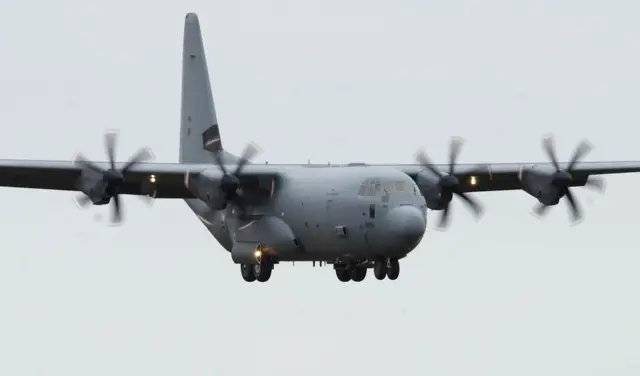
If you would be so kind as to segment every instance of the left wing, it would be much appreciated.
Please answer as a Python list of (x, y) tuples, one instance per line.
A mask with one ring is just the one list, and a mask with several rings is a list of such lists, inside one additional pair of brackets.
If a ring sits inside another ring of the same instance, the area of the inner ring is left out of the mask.
[[(521, 180), (523, 172), (532, 171), (543, 171), (550, 174), (555, 171), (554, 163), (545, 162), (541, 163), (508, 163), (486, 164), (456, 164), (454, 176), (459, 180), (460, 188), (463, 192), (474, 192), (520, 190), (524, 188)], [(640, 172), (640, 161), (621, 161), (617, 162), (581, 162), (572, 169), (572, 179), (569, 186), (584, 186), (587, 182), (589, 176)], [(426, 171), (425, 166), (414, 164), (404, 165), (385, 165), (401, 170), (417, 181), (419, 173)], [(437, 164), (435, 168), (445, 173), (449, 171), (450, 165), (444, 164)], [(558, 163), (563, 171), (568, 167), (569, 162)]]
[(581, 162), (584, 156), (591, 151), (592, 147), (588, 141), (584, 140), (577, 145), (569, 162), (558, 163), (555, 148), (555, 143), (552, 136), (546, 136), (542, 142), (542, 147), (550, 162), (540, 163), (511, 163), (463, 165), (456, 164), (464, 141), (456, 137), (452, 138), (449, 153), (449, 165), (434, 165), (422, 150), (415, 155), (418, 165), (396, 166), (415, 179), (422, 189), (435, 189), (434, 183), (443, 189), (455, 193), (461, 194), (478, 191), (500, 191), (521, 189), (538, 198), (542, 201), (557, 202), (557, 198), (565, 195), (572, 196), (565, 191), (570, 187), (590, 185), (602, 187), (602, 183), (598, 180), (589, 181), (589, 176), (598, 175), (640, 172), (640, 161), (624, 162)]

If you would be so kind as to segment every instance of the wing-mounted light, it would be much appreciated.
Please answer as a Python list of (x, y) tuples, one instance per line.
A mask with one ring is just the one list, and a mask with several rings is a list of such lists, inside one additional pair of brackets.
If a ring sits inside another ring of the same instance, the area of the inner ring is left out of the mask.
[(520, 174), (520, 178), (524, 191), (536, 198), (540, 203), (533, 208), (533, 213), (538, 216), (544, 216), (548, 211), (549, 207), (557, 205), (564, 196), (567, 200), (571, 221), (578, 222), (582, 217), (582, 209), (569, 187), (581, 185), (600, 191), (604, 190), (604, 180), (595, 177), (579, 176), (574, 173), (574, 168), (585, 155), (592, 150), (591, 144), (586, 140), (577, 145), (569, 162), (562, 168), (557, 160), (553, 138), (549, 136), (543, 139), (543, 148), (551, 163), (551, 167), (538, 165), (523, 168)]
[[(464, 140), (456, 137), (452, 139), (449, 152), (448, 174), (437, 169), (422, 149), (417, 152), (415, 157), (418, 163), (426, 168), (417, 175), (417, 183), (430, 209), (443, 211), (438, 227), (443, 229), (448, 225), (450, 214), (450, 204), (454, 195), (458, 196), (472, 211), (476, 217), (480, 217), (483, 211), (482, 207), (478, 202), (463, 191), (462, 186), (455, 174), (456, 162), (460, 153)], [(473, 171), (469, 173), (473, 176)]]

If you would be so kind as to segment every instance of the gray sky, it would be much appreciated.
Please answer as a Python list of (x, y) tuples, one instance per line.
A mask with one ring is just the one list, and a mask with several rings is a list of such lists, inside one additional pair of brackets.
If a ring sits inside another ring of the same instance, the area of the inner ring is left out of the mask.
[[(1, 189), (0, 202), (4, 246), (0, 252), (0, 375), (265, 375), (388, 374), (393, 371), (408, 375), (637, 375), (640, 370), (640, 307), (638, 300), (640, 253), (636, 248), (638, 198), (633, 198), (640, 176), (609, 177), (606, 196), (579, 192), (588, 216), (582, 225), (570, 228), (564, 201), (543, 222), (529, 215), (535, 200), (522, 192), (479, 194), (488, 211), (478, 224), (458, 201), (451, 229), (444, 233), (429, 231), (419, 248), (403, 262), (401, 278), (393, 283), (371, 279), (359, 284), (338, 283), (332, 270), (302, 265), (277, 267), (269, 284), (245, 284), (238, 268), (181, 201), (157, 201), (150, 210), (133, 197), (126, 201), (127, 224), (113, 229), (94, 219), (107, 214), (108, 208), (76, 209), (71, 194)], [(201, 19), (217, 110), (226, 149), (239, 152), (247, 141), (257, 141), (266, 152), (259, 158), (275, 163), (317, 161), (412, 162), (413, 151), (425, 145), (436, 162), (444, 162), (450, 135), (466, 137), (463, 161), (544, 161), (539, 138), (554, 131), (562, 160), (584, 136), (596, 144), (590, 160), (639, 160), (640, 67), (638, 5), (631, 1), (481, 1), (300, 1), (111, 1), (103, 3), (81, 1), (3, 0), (0, 4), (0, 125), (0, 158), (71, 159), (79, 150), (96, 159), (104, 160), (102, 133), (109, 128), (121, 129), (119, 159), (124, 160), (140, 146), (151, 146), (159, 161), (177, 161), (179, 134), (180, 69), (184, 13), (195, 10)]]

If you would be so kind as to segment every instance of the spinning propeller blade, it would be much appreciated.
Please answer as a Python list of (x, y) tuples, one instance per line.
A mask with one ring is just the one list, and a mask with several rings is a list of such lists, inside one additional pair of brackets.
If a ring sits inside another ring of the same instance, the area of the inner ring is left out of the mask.
[[(456, 137), (452, 139), (449, 150), (448, 160), (449, 164), (449, 169), (448, 174), (443, 174), (431, 161), (423, 150), (419, 151), (416, 156), (416, 161), (437, 176), (442, 196), (450, 196), (455, 195), (462, 199), (463, 201), (476, 217), (480, 217), (483, 211), (482, 206), (474, 199), (463, 191), (459, 181), (455, 174), (455, 168), (465, 140)], [(445, 204), (438, 226), (439, 228), (444, 229), (448, 226), (450, 217), (450, 200)]]
[[(560, 194), (566, 197), (570, 216), (573, 223), (580, 221), (583, 216), (581, 206), (573, 194), (570, 187), (573, 180), (572, 173), (575, 167), (593, 148), (591, 144), (585, 140), (579, 143), (574, 151), (570, 160), (565, 169), (560, 168), (555, 150), (555, 142), (551, 136), (546, 136), (542, 142), (543, 150), (556, 170), (552, 175), (551, 183), (560, 191)], [(600, 192), (604, 191), (604, 180), (596, 177), (590, 177), (584, 186)], [(533, 209), (534, 214), (540, 216), (544, 216), (548, 211), (549, 206), (539, 202)]]
[(221, 152), (214, 153), (214, 159), (223, 176), (220, 188), (224, 193), (226, 201), (234, 203), (238, 208), (242, 214), (246, 213), (246, 205), (243, 199), (243, 194), (240, 185), (240, 180), (243, 171), (247, 164), (248, 164), (262, 151), (255, 143), (248, 143), (245, 147), (237, 163), (236, 168), (233, 172), (229, 172), (226, 168), (222, 156)]
[[(116, 170), (115, 161), (115, 152), (118, 134), (115, 132), (107, 132), (104, 138), (106, 152), (109, 164), (109, 169), (105, 170), (90, 161), (81, 154), (76, 155), (74, 163), (80, 166), (84, 169), (90, 170), (100, 175), (103, 186), (103, 195), (110, 199), (112, 206), (111, 223), (115, 225), (120, 224), (123, 219), (122, 207), (119, 189), (124, 180), (124, 174), (137, 164), (148, 161), (153, 159), (153, 154), (148, 148), (140, 148), (124, 165), (120, 170)], [(76, 197), (76, 202), (82, 207), (86, 206), (93, 201), (91, 197), (83, 193)], [(146, 196), (142, 197), (148, 202), (153, 199)], [(95, 199), (99, 199), (102, 197), (96, 197)]]

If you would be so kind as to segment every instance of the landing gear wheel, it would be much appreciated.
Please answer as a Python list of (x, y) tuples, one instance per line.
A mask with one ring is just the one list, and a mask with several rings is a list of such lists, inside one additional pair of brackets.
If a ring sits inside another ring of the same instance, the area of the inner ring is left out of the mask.
[(261, 282), (265, 282), (269, 280), (271, 276), (273, 268), (272, 263), (266, 260), (262, 260), (262, 262), (258, 264), (253, 264), (253, 272), (257, 281)]
[(374, 274), (375, 278), (379, 280), (383, 280), (387, 275), (387, 265), (385, 260), (378, 260), (374, 262)]
[(352, 281), (356, 282), (360, 282), (364, 280), (366, 276), (367, 272), (367, 267), (362, 267), (356, 266), (350, 269), (350, 276)]
[(336, 268), (335, 270), (337, 278), (342, 282), (347, 282), (351, 280), (351, 273), (350, 269), (346, 268)]
[(256, 274), (255, 276), (253, 265), (247, 264), (242, 264), (240, 265), (242, 278), (247, 282), (252, 282), (256, 280)]
[(387, 275), (388, 279), (392, 280), (396, 280), (397, 279), (399, 275), (400, 269), (399, 263), (397, 259), (392, 258), (388, 260), (387, 267)]

